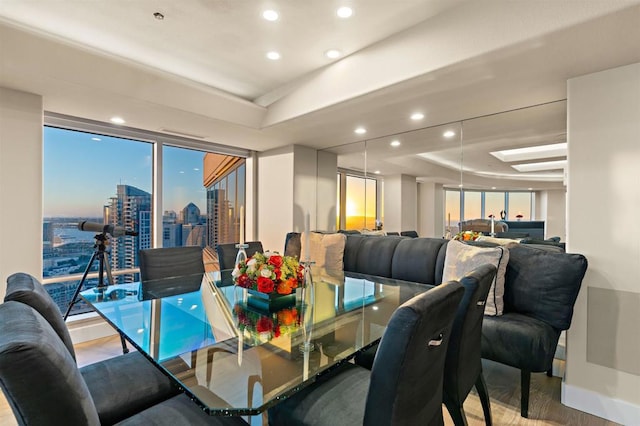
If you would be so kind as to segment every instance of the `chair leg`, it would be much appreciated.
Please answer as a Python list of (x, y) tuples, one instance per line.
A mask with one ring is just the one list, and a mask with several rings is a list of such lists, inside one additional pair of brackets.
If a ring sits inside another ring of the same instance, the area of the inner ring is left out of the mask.
[(444, 402), (451, 417), (455, 426), (468, 426), (466, 416), (462, 405), (457, 405), (447, 398), (445, 398)]
[(129, 351), (125, 340), (124, 335), (120, 334), (121, 342), (123, 353), (123, 354), (127, 354)]
[(553, 367), (551, 367), (548, 371), (547, 369), (546, 375), (549, 377), (553, 377)]
[(479, 396), (480, 401), (482, 406), (485, 419), (485, 426), (492, 426), (492, 420), (490, 402), (488, 391), (483, 375), (481, 370), (476, 381), (475, 386)]
[(521, 370), (521, 416), (525, 418), (528, 418), (529, 392), (530, 388), (530, 382), (531, 372), (529, 371)]

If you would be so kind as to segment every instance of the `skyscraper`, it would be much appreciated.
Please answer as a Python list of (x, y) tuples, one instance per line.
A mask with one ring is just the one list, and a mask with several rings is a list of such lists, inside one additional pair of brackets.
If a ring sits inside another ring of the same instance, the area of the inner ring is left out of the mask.
[[(123, 227), (138, 233), (138, 236), (123, 236), (111, 239), (111, 263), (112, 269), (125, 269), (137, 267), (138, 263), (138, 250), (151, 248), (152, 235), (151, 216), (151, 194), (135, 187), (127, 185), (117, 185), (117, 196), (111, 198), (109, 205), (104, 207), (105, 223)], [(135, 282), (135, 273), (113, 277), (117, 283)]]

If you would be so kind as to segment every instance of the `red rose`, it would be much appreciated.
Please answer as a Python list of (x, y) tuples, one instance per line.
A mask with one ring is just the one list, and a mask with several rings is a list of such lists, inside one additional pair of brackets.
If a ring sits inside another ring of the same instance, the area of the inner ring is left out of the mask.
[(264, 277), (258, 277), (257, 284), (257, 289), (259, 292), (266, 293), (272, 293), (275, 287), (274, 283), (271, 279)]
[(241, 275), (237, 277), (237, 284), (241, 287), (246, 288), (250, 288), (251, 286), (251, 281), (247, 274), (241, 274)]
[(279, 268), (281, 267), (283, 263), (283, 259), (282, 256), (278, 255), (271, 255), (268, 260), (268, 264), (272, 265), (277, 268)]
[(258, 319), (258, 320), (256, 324), (256, 328), (257, 332), (268, 332), (272, 330), (273, 328), (273, 323), (272, 321), (269, 317), (263, 316)]
[(274, 335), (275, 337), (279, 337), (281, 333), (279, 325), (278, 327), (277, 325), (274, 331)]
[(282, 275), (281, 271), (277, 266), (274, 270), (275, 278), (276, 276), (276, 281), (280, 281), (281, 279), (281, 275)]

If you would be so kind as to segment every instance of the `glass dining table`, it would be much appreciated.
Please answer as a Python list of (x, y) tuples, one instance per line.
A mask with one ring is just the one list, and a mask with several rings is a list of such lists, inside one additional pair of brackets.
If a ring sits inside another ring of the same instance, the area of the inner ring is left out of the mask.
[(407, 300), (427, 290), (430, 286), (385, 278), (312, 268), (313, 283), (277, 304), (266, 306), (244, 289), (233, 285), (230, 270), (138, 283), (122, 284), (82, 291), (80, 296), (195, 402), (209, 415), (257, 415), (315, 381), (319, 375), (347, 361), (379, 340), (394, 310)]

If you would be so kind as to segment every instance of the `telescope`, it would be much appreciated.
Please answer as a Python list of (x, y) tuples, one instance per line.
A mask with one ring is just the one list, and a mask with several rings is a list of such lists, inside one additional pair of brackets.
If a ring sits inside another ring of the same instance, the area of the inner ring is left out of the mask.
[(102, 233), (109, 234), (114, 237), (127, 236), (138, 236), (138, 232), (126, 230), (124, 227), (105, 224), (94, 223), (86, 221), (78, 223), (78, 229), (82, 231), (86, 231)]

